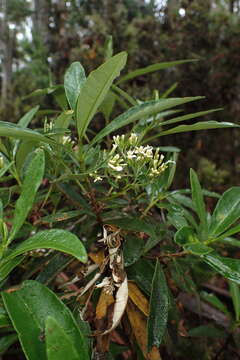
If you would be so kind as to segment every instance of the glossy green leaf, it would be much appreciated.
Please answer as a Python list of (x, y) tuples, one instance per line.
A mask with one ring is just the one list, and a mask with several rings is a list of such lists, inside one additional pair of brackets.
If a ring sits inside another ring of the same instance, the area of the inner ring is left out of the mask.
[(190, 169), (190, 179), (192, 196), (192, 200), (196, 211), (200, 220), (201, 224), (206, 231), (207, 229), (207, 215), (204, 202), (202, 190), (201, 186), (199, 182), (198, 177), (196, 173), (193, 169)]
[(17, 333), (24, 352), (28, 360), (47, 360), (45, 343), (43, 338), (45, 329), (45, 323), (48, 317), (50, 316), (57, 319), (58, 323), (67, 335), (71, 337), (73, 344), (76, 349), (79, 356), (79, 360), (84, 359), (89, 359), (88, 352), (85, 341), (70, 311), (63, 303), (53, 292), (43, 285), (35, 281), (25, 281), (20, 289), (14, 292), (9, 293), (5, 292), (2, 293), (4, 304)]
[(171, 129), (163, 131), (159, 134), (159, 136), (163, 136), (177, 133), (193, 131), (196, 131), (209, 129), (226, 128), (240, 127), (240, 125), (237, 125), (233, 123), (227, 122), (207, 121), (203, 122), (198, 122), (194, 124), (190, 125), (180, 125)]
[(33, 108), (29, 111), (19, 120), (18, 125), (19, 126), (23, 128), (29, 127), (28, 126), (29, 124), (39, 109), (39, 106), (37, 106)]
[(165, 277), (164, 273), (160, 265), (159, 261), (156, 262), (155, 270), (152, 283), (151, 295), (150, 300), (150, 310), (147, 324), (148, 334), (148, 350), (150, 351), (153, 346), (160, 346), (166, 329), (168, 316), (169, 304), (168, 288)]
[(9, 347), (17, 341), (17, 335), (15, 334), (11, 334), (9, 335), (1, 336), (0, 341), (0, 355), (2, 355), (7, 351)]
[(0, 121), (0, 136), (12, 137), (14, 138), (32, 141), (39, 142), (49, 143), (53, 142), (51, 139), (41, 134), (36, 131), (28, 129), (25, 129), (20, 126), (16, 125), (12, 123)]
[(240, 284), (240, 260), (226, 257), (223, 257), (216, 254), (208, 254), (202, 256), (203, 260), (209, 265), (213, 268), (224, 277), (237, 283)]
[(201, 243), (196, 243), (192, 244), (188, 244), (184, 245), (184, 250), (189, 252), (195, 255), (201, 256), (202, 255), (208, 254), (213, 251), (213, 249)]
[(192, 228), (188, 226), (184, 226), (175, 233), (174, 240), (178, 245), (183, 246), (190, 243), (198, 243), (199, 241), (195, 234), (193, 229)]
[(225, 238), (221, 238), (217, 240), (229, 246), (238, 247), (240, 247), (240, 240), (232, 237), (223, 237)]
[(210, 234), (213, 236), (217, 236), (226, 231), (234, 222), (240, 218), (240, 187), (234, 187), (227, 190), (222, 196), (219, 200), (216, 206), (212, 216), (210, 227)]
[(131, 72), (128, 74), (120, 78), (120, 79), (117, 83), (119, 84), (132, 79), (136, 77), (160, 70), (161, 70), (178, 65), (190, 62), (197, 61), (194, 59), (190, 59), (188, 60), (181, 60), (169, 62), (164, 62), (153, 64), (143, 68), (141, 68)]
[(240, 292), (239, 285), (231, 281), (229, 281), (229, 288), (232, 299), (233, 305), (234, 305), (235, 317), (236, 321), (239, 321), (240, 319)]
[(12, 227), (9, 238), (8, 243), (10, 243), (13, 239), (23, 224), (27, 216), (33, 205), (36, 193), (42, 181), (44, 173), (45, 165), (45, 158), (43, 149), (38, 149), (35, 153), (28, 166), (22, 186), (21, 190), (21, 194), (16, 203), (13, 220)]
[(8, 261), (29, 251), (36, 250), (42, 248), (54, 249), (71, 255), (75, 257), (80, 261), (85, 263), (87, 260), (87, 256), (86, 251), (83, 245), (76, 235), (68, 231), (59, 229), (52, 229), (39, 232), (28, 239), (20, 243), (8, 256), (4, 261)]
[(83, 86), (86, 80), (85, 70), (84, 69), (80, 62), (73, 62), (68, 69), (65, 74), (64, 79), (64, 86), (67, 99), (72, 110), (74, 110), (77, 102), (78, 97)]
[(98, 68), (94, 71), (91, 72), (83, 86), (80, 94), (77, 101), (77, 114), (76, 114), (78, 134), (81, 141), (91, 120), (97, 111), (100, 105), (104, 99), (114, 80), (118, 75), (119, 77), (120, 72), (126, 64), (127, 56), (126, 52), (121, 52), (108, 60)]
[(151, 116), (160, 112), (167, 109), (189, 102), (198, 100), (204, 97), (197, 97), (173, 98), (149, 101), (133, 107), (117, 117), (98, 133), (92, 141), (92, 145), (99, 141), (104, 137), (112, 132), (117, 130), (122, 127), (142, 118), (145, 117)]
[(54, 318), (49, 316), (46, 321), (45, 338), (46, 336), (46, 346), (47, 356), (48, 360), (81, 360), (79, 359), (85, 360), (85, 358), (79, 356), (79, 355), (71, 340), (70, 334), (67, 334), (59, 324)]

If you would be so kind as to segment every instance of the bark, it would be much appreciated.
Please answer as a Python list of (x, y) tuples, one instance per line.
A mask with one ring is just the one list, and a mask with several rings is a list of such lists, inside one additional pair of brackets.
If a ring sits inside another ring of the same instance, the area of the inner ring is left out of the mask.
[(2, 71), (1, 88), (1, 102), (0, 104), (2, 108), (6, 102), (9, 98), (11, 89), (12, 65), (13, 61), (13, 48), (16, 36), (16, 32), (9, 29), (8, 19), (7, 12), (7, 0), (0, 0), (1, 10), (3, 15), (0, 21), (0, 36), (1, 58)]
[(51, 13), (51, 1), (49, 0), (34, 0), (33, 5), (33, 16), (32, 14), (33, 29), (32, 34), (33, 32), (33, 38), (40, 38), (43, 44), (48, 48), (50, 40), (49, 31), (49, 17)]

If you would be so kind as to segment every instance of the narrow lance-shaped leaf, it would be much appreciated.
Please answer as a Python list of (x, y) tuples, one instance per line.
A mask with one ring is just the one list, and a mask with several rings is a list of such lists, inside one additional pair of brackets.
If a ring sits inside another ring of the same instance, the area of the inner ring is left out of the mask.
[(210, 227), (210, 232), (212, 236), (217, 236), (226, 231), (235, 221), (239, 219), (240, 215), (240, 187), (234, 187), (227, 190), (222, 196), (219, 200), (217, 204), (213, 213), (211, 222)]
[(24, 241), (13, 250), (4, 260), (7, 261), (25, 253), (29, 251), (35, 250), (41, 248), (54, 249), (71, 255), (75, 257), (80, 261), (85, 263), (87, 260), (87, 256), (86, 251), (83, 245), (76, 235), (68, 231), (60, 229), (52, 229), (39, 232), (28, 239)]
[(189, 102), (198, 100), (204, 97), (186, 97), (184, 98), (176, 98), (164, 99), (149, 101), (139, 105), (132, 107), (128, 110), (116, 118), (96, 135), (94, 139), (92, 140), (92, 144), (94, 144), (112, 132), (118, 130), (118, 129), (131, 123), (144, 117), (150, 116), (155, 114), (161, 111)]
[(206, 254), (208, 255), (203, 255), (202, 257), (207, 264), (208, 264), (224, 277), (235, 282), (236, 283), (240, 284), (240, 260), (220, 256), (216, 254)]
[(20, 289), (11, 293), (3, 292), (2, 295), (5, 307), (9, 315), (14, 327), (17, 332), (20, 342), (26, 357), (29, 360), (47, 360), (46, 347), (45, 343), (42, 338), (44, 334), (46, 321), (49, 316), (53, 318), (57, 319), (59, 325), (70, 338), (78, 354), (78, 360), (88, 360), (89, 358), (87, 346), (84, 338), (71, 312), (55, 294), (45, 286), (35, 281), (25, 281)]
[(66, 360), (64, 359), (73, 360), (79, 360), (79, 356), (76, 349), (73, 344), (69, 335), (67, 334), (53, 317), (48, 317), (46, 321), (46, 331), (45, 329), (46, 344), (47, 356), (48, 360)]
[(229, 281), (229, 286), (231, 297), (232, 297), (232, 301), (234, 306), (235, 316), (236, 321), (239, 321), (240, 319), (240, 292), (239, 285), (231, 281)]
[(190, 178), (192, 197), (193, 203), (196, 211), (204, 229), (207, 230), (207, 215), (203, 198), (202, 189), (198, 179), (197, 175), (193, 169), (190, 169)]
[(28, 129), (24, 129), (20, 126), (11, 123), (0, 121), (0, 136), (12, 137), (14, 138), (32, 141), (48, 143), (52, 143), (54, 141), (49, 138), (35, 131)]
[(12, 258), (11, 260), (7, 261), (4, 260), (0, 260), (0, 282), (4, 280), (9, 274), (12, 270), (22, 262), (24, 258), (23, 256), (19, 256), (19, 257)]
[(37, 106), (33, 108), (29, 111), (19, 120), (18, 125), (19, 126), (23, 128), (26, 128), (29, 124), (39, 109), (39, 106)]
[(64, 86), (67, 99), (72, 110), (74, 110), (77, 102), (77, 99), (84, 84), (86, 80), (86, 77), (84, 69), (80, 62), (73, 62), (68, 69), (65, 74), (64, 79)]
[(45, 162), (45, 158), (43, 149), (38, 149), (35, 153), (27, 169), (25, 177), (23, 183), (20, 196), (17, 201), (15, 208), (13, 222), (12, 227), (8, 241), (9, 244), (13, 239), (23, 224), (29, 212), (32, 207), (35, 197), (37, 191), (41, 183), (44, 174)]
[(207, 115), (211, 113), (216, 112), (222, 110), (222, 108), (218, 108), (216, 109), (212, 109), (204, 111), (192, 113), (176, 117), (169, 120), (168, 120), (161, 122), (161, 124), (162, 126), (171, 124), (184, 121), (193, 119), (199, 117)]
[(159, 132), (159, 136), (163, 136), (172, 134), (177, 133), (193, 131), (205, 130), (208, 129), (227, 128), (240, 127), (240, 126), (233, 123), (227, 122), (207, 121), (203, 122), (198, 122), (194, 124), (190, 125), (180, 125), (171, 129), (163, 131), (160, 134)]
[(76, 116), (79, 139), (80, 141), (84, 135), (89, 124), (91, 120), (97, 111), (100, 105), (104, 99), (114, 80), (120, 73), (120, 72), (125, 65), (126, 64), (127, 56), (126, 52), (121, 52), (108, 60), (102, 65), (94, 71), (91, 72), (83, 86), (80, 94), (77, 101), (77, 112)]
[(159, 261), (156, 262), (155, 270), (153, 278), (151, 294), (150, 301), (150, 311), (147, 325), (148, 331), (148, 351), (150, 351), (154, 346), (158, 347), (160, 346), (166, 329), (168, 316), (169, 304), (168, 288), (165, 277), (164, 273), (160, 265)]
[(178, 65), (190, 62), (197, 61), (196, 59), (191, 59), (187, 60), (181, 60), (169, 62), (164, 62), (150, 65), (146, 67), (135, 70), (124, 76), (120, 78), (120, 80), (116, 83), (119, 84), (132, 79), (138, 76), (143, 75), (160, 70), (161, 70)]

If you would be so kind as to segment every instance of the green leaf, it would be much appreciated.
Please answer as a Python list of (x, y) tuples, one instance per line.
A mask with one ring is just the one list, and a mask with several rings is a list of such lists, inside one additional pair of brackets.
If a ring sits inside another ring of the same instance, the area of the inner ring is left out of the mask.
[[(238, 225), (237, 225), (231, 228), (227, 231), (222, 234), (221, 236), (216, 238), (216, 241), (221, 241), (225, 239), (226, 238), (230, 237), (230, 236), (240, 232), (240, 224)], [(240, 246), (240, 242), (238, 239), (239, 244)]]
[(240, 187), (234, 187), (227, 190), (222, 196), (219, 200), (216, 206), (212, 216), (210, 227), (210, 234), (213, 236), (218, 236), (229, 228), (240, 216)]
[(8, 241), (9, 244), (13, 239), (23, 224), (27, 216), (33, 205), (36, 193), (40, 185), (43, 178), (45, 165), (45, 158), (43, 149), (38, 149), (31, 160), (27, 169), (25, 177), (23, 182), (20, 196), (16, 203), (13, 220), (12, 227)]
[(1, 303), (0, 306), (0, 328), (6, 327), (10, 327), (11, 325), (11, 323), (6, 311), (2, 305)]
[(0, 136), (12, 137), (14, 138), (32, 141), (38, 142), (51, 143), (54, 141), (50, 139), (36, 131), (35, 131), (28, 129), (24, 129), (20, 126), (11, 123), (0, 121)]
[(197, 243), (193, 244), (188, 244), (184, 245), (184, 250), (189, 252), (195, 255), (197, 255), (199, 256), (207, 254), (213, 251), (213, 249), (201, 243)]
[(209, 303), (216, 308), (227, 315), (229, 318), (229, 312), (226, 306), (225, 305), (215, 294), (203, 291), (200, 293), (200, 297), (205, 301)]
[(234, 305), (235, 317), (236, 321), (239, 321), (240, 319), (240, 292), (239, 285), (231, 281), (229, 281), (229, 288), (232, 299), (233, 305)]
[(54, 318), (49, 316), (46, 321), (46, 328), (45, 332), (46, 338), (46, 344), (47, 356), (48, 360), (66, 360), (64, 359), (73, 360), (81, 360), (79, 359), (85, 360), (85, 358), (79, 356), (76, 349), (73, 344), (69, 335), (68, 335)]
[(190, 169), (190, 180), (191, 184), (192, 200), (196, 211), (200, 220), (201, 223), (206, 232), (207, 229), (207, 215), (203, 198), (202, 189), (198, 179), (198, 177), (196, 173), (193, 169)]
[(180, 125), (171, 129), (163, 131), (159, 134), (159, 136), (163, 136), (177, 133), (202, 130), (210, 129), (225, 128), (240, 127), (240, 125), (237, 125), (233, 123), (227, 122), (207, 121), (204, 122), (198, 122), (194, 124), (190, 125)]
[(10, 169), (8, 168), (12, 168), (11, 167), (14, 163), (14, 161), (13, 161), (11, 162), (10, 162), (4, 166), (4, 167), (0, 169), (0, 177), (1, 177)]
[(149, 223), (136, 217), (125, 217), (127, 218), (122, 218), (110, 220), (108, 220), (109, 224), (115, 225), (125, 230), (128, 230), (136, 232), (144, 232), (150, 236), (154, 237), (156, 236), (153, 225)]
[(22, 141), (18, 146), (17, 151), (15, 157), (15, 161), (18, 174), (22, 177), (24, 171), (23, 166), (30, 153), (36, 148), (37, 144), (36, 142), (32, 141)]
[(188, 336), (193, 337), (201, 337), (220, 338), (224, 338), (227, 336), (226, 332), (215, 327), (211, 325), (203, 325), (189, 330), (188, 332)]
[(17, 341), (17, 335), (15, 334), (9, 334), (11, 335), (2, 336), (0, 339), (0, 355), (3, 355), (8, 349), (11, 345)]
[(239, 284), (240, 284), (240, 260), (224, 257), (222, 257), (216, 254), (208, 254), (202, 256), (203, 260), (214, 269), (223, 276), (228, 279)]
[(83, 86), (80, 94), (77, 101), (77, 112), (76, 116), (79, 139), (80, 141), (84, 135), (89, 124), (91, 120), (97, 111), (100, 105), (104, 99), (114, 80), (119, 74), (122, 69), (126, 64), (127, 56), (126, 52), (121, 52), (108, 60), (98, 68), (94, 71), (91, 72)]
[(7, 261), (25, 253), (34, 250), (42, 248), (53, 249), (72, 255), (80, 261), (86, 264), (87, 258), (86, 250), (83, 245), (76, 235), (68, 231), (60, 229), (52, 229), (39, 232), (28, 239), (24, 241), (13, 250), (4, 260)]
[(168, 316), (169, 304), (168, 288), (165, 277), (164, 273), (160, 265), (159, 261), (156, 262), (155, 270), (152, 283), (152, 287), (150, 301), (150, 311), (148, 320), (147, 324), (148, 334), (148, 350), (149, 352), (152, 348), (154, 346), (160, 347), (166, 329)]
[(216, 240), (220, 241), (225, 244), (229, 246), (238, 247), (240, 247), (240, 243), (239, 239), (238, 239), (231, 237), (226, 237), (222, 238)]
[(171, 124), (188, 120), (198, 117), (199, 117), (215, 112), (222, 110), (222, 108), (216, 108), (218, 109), (213, 109), (199, 112), (191, 113), (189, 114), (176, 117), (169, 120), (164, 121), (160, 124), (163, 126)]
[(198, 100), (204, 97), (186, 97), (184, 98), (173, 98), (156, 100), (145, 102), (139, 105), (132, 107), (128, 110), (116, 118), (98, 133), (92, 141), (91, 143), (92, 145), (99, 141), (104, 137), (112, 132), (117, 130), (122, 127), (142, 118), (150, 116), (167, 109), (189, 102)]
[(195, 234), (193, 229), (191, 227), (187, 226), (184, 226), (176, 232), (174, 238), (174, 240), (178, 245), (183, 246), (184, 246), (191, 243), (198, 243), (199, 241)]
[(190, 62), (197, 61), (196, 59), (190, 59), (188, 60), (181, 60), (169, 62), (164, 62), (153, 64), (143, 68), (141, 68), (131, 72), (128, 74), (120, 78), (120, 80), (116, 83), (119, 84), (132, 79), (138, 76), (143, 75), (160, 70), (161, 70), (178, 65)]
[(3, 260), (0, 260), (0, 282), (4, 280), (9, 274), (12, 270), (22, 262), (24, 258), (23, 256), (19, 256), (21, 257), (17, 257), (10, 259), (12, 260), (7, 261)]
[(23, 128), (29, 127), (28, 126), (29, 124), (39, 109), (39, 106), (37, 106), (33, 108), (24, 115), (18, 122), (18, 126), (19, 126)]
[(25, 355), (28, 360), (47, 360), (45, 343), (43, 338), (46, 320), (50, 316), (57, 319), (58, 323), (67, 335), (71, 336), (73, 344), (77, 351), (80, 360), (83, 359), (89, 360), (88, 352), (85, 341), (70, 310), (58, 298), (53, 292), (43, 285), (35, 281), (25, 281), (20, 289), (12, 293), (3, 292), (2, 297), (7, 311), (16, 330)]
[(128, 279), (131, 280), (135, 281), (138, 285), (147, 295), (151, 295), (152, 280), (154, 273), (154, 268), (153, 263), (145, 259), (141, 258), (135, 263), (127, 268), (127, 271)]
[(64, 79), (64, 86), (67, 99), (72, 110), (74, 110), (77, 102), (78, 97), (83, 86), (86, 80), (86, 77), (84, 69), (80, 62), (73, 62), (68, 69), (65, 74)]
[(123, 249), (124, 263), (125, 267), (129, 266), (133, 264), (140, 258), (144, 251), (144, 243), (143, 239), (139, 238), (135, 236), (127, 236), (125, 239), (124, 247)]
[(106, 60), (110, 59), (113, 55), (113, 44), (112, 35), (107, 35), (104, 45), (104, 54), (105, 60)]

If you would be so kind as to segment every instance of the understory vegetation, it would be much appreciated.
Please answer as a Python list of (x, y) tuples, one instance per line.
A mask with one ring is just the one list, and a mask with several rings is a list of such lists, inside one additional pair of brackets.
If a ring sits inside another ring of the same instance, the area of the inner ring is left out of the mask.
[[(239, 249), (240, 187), (234, 186), (221, 193), (214, 192), (202, 186), (197, 173), (198, 167), (189, 170), (186, 188), (175, 188), (173, 180), (179, 176), (178, 156), (181, 150), (173, 143), (168, 142), (168, 135), (205, 130), (211, 135), (211, 129), (223, 128), (223, 132), (240, 126), (231, 122), (204, 120), (204, 115), (214, 117), (219, 108), (187, 113), (183, 111), (186, 103), (201, 102), (202, 96), (186, 97), (172, 97), (173, 86), (163, 92), (155, 90), (152, 95), (145, 98), (130, 95), (122, 85), (140, 76), (195, 63), (191, 60), (180, 60), (155, 64), (120, 75), (127, 62), (127, 52), (120, 52), (113, 56), (111, 38), (105, 46), (105, 62), (87, 75), (80, 62), (73, 62), (65, 71), (64, 84), (53, 84), (34, 92), (28, 96), (47, 96), (54, 105), (52, 109), (43, 109), (36, 105), (15, 123), (0, 121), (0, 281), (1, 289), (0, 312), (0, 353), (3, 359), (53, 360), (122, 359), (239, 359), (240, 283), (240, 262), (237, 257)], [(216, 169), (211, 163), (206, 166), (216, 175)], [(219, 177), (227, 176), (219, 171)]]

